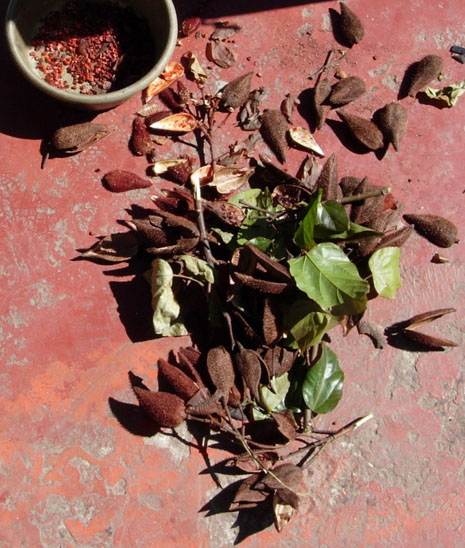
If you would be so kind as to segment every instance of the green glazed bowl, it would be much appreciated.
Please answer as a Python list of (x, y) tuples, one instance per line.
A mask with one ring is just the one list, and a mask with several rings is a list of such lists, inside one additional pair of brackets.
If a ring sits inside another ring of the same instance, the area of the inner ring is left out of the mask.
[[(176, 13), (172, 0), (125, 0), (120, 3), (133, 9), (136, 14), (146, 20), (155, 44), (153, 63), (150, 69), (145, 75), (126, 87), (118, 90), (96, 95), (87, 95), (76, 92), (58, 89), (46, 82), (41, 75), (29, 54), (33, 49), (31, 41), (38, 28), (43, 16), (64, 4), (64, 0), (11, 0), (8, 7), (5, 22), (7, 43), (14, 62), (24, 77), (39, 90), (51, 97), (71, 107), (87, 110), (105, 110), (117, 106), (147, 87), (164, 69), (169, 61), (176, 45), (178, 30)], [(104, 0), (91, 0), (97, 2)]]

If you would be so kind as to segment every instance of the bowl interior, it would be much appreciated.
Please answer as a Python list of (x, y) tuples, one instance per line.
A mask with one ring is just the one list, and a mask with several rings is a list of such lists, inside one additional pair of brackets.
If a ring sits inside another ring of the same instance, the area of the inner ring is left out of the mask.
[[(121, 89), (98, 95), (86, 95), (70, 91), (58, 89), (44, 81), (29, 53), (34, 49), (30, 41), (38, 31), (43, 17), (52, 10), (60, 9), (68, 0), (11, 0), (8, 9), (6, 19), (6, 31), (8, 44), (15, 62), (22, 74), (34, 85), (46, 93), (61, 101), (86, 108), (109, 108), (120, 103), (146, 87), (165, 67), (171, 56), (175, 47), (177, 36), (177, 23), (175, 10), (171, 0), (124, 0), (117, 3), (130, 7), (139, 16), (145, 18), (151, 33), (154, 45), (154, 58), (149, 71), (136, 81)], [(101, 3), (105, 0), (85, 0), (89, 3)]]

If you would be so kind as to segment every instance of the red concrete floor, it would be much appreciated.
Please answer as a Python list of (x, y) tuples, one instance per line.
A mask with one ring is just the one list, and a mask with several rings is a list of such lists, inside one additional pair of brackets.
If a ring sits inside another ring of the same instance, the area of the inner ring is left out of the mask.
[[(229, 547), (262, 519), (258, 514), (238, 528), (235, 514), (217, 514), (207, 518), (198, 510), (217, 493), (210, 476), (197, 474), (206, 465), (198, 452), (172, 437), (156, 434), (150, 424), (121, 426), (109, 408), (108, 398), (135, 405), (127, 374), (130, 369), (154, 387), (157, 358), (188, 342), (188, 338), (157, 341), (146, 338), (145, 289), (115, 268), (74, 260), (78, 249), (90, 246), (97, 236), (121, 229), (116, 222), (131, 204), (149, 205), (150, 189), (118, 195), (107, 192), (100, 183), (101, 174), (119, 167), (144, 175), (146, 160), (132, 156), (127, 147), (133, 115), (141, 104), (140, 96), (96, 118), (112, 127), (113, 133), (96, 146), (72, 157), (52, 159), (41, 171), (40, 140), (73, 115), (37, 93), (20, 76), (8, 58), (3, 38), (1, 46), (0, 187), (1, 256), (0, 381), (0, 548), (33, 547)], [(279, 536), (272, 527), (242, 540), (243, 547), (463, 547), (465, 543), (465, 458), (464, 361), (465, 247), (462, 243), (442, 252), (451, 260), (447, 265), (429, 262), (438, 249), (415, 234), (402, 249), (402, 287), (396, 300), (375, 299), (368, 317), (384, 327), (425, 310), (454, 306), (457, 312), (427, 328), (460, 344), (457, 348), (437, 353), (415, 353), (391, 347), (376, 351), (369, 340), (352, 332), (344, 340), (337, 328), (331, 336), (346, 374), (346, 386), (342, 402), (332, 414), (322, 417), (321, 426), (340, 425), (356, 417), (373, 412), (374, 419), (349, 437), (336, 441), (306, 473), (307, 497), (294, 521)], [(409, 211), (438, 213), (456, 222), (463, 239), (465, 97), (453, 109), (440, 109), (405, 98), (410, 123), (399, 153), (390, 150), (383, 159), (345, 147), (328, 124), (316, 136), (326, 154), (337, 153), (340, 175), (369, 176), (374, 183), (390, 185)], [(286, 92), (297, 94), (311, 85), (307, 77), (323, 63), (327, 51), (336, 45), (328, 14), (337, 2), (209, 2), (202, 28), (208, 38), (214, 21), (227, 19), (243, 27), (234, 42), (239, 61), (225, 71), (206, 63), (211, 79), (225, 82), (252, 69), (254, 86), (267, 86), (265, 106), (276, 109)], [(444, 85), (465, 78), (465, 67), (449, 57), (450, 45), (465, 45), (465, 3), (461, 0), (349, 0), (348, 5), (361, 16), (367, 30), (361, 45), (350, 50), (339, 68), (365, 78), (369, 91), (352, 109), (366, 116), (395, 98), (406, 66), (431, 52), (444, 58)], [(204, 62), (206, 38), (188, 37), (175, 51), (174, 60), (190, 49)], [(294, 172), (305, 154), (291, 150), (287, 168)], [(190, 437), (182, 427), (179, 436)], [(297, 113), (296, 122), (307, 124)], [(1, 0), (2, 14), (8, 1)]]

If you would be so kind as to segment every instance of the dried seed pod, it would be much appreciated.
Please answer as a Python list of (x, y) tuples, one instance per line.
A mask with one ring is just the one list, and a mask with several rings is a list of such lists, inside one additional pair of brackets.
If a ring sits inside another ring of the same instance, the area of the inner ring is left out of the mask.
[(278, 308), (275, 301), (270, 297), (265, 297), (263, 310), (262, 327), (263, 337), (267, 345), (271, 345), (278, 341), (282, 334), (281, 323), (281, 319)]
[(138, 239), (132, 231), (121, 233), (113, 233), (99, 240), (90, 248), (80, 254), (80, 257), (92, 260), (93, 259), (115, 263), (127, 261), (136, 255), (139, 249), (139, 243)]
[(196, 118), (192, 114), (185, 112), (180, 112), (172, 114), (171, 111), (168, 115), (164, 112), (155, 114), (146, 118), (146, 123), (150, 128), (162, 133), (183, 134), (194, 130), (198, 126)]
[(371, 121), (355, 115), (349, 114), (343, 111), (338, 111), (337, 114), (347, 126), (355, 138), (366, 147), (372, 150), (377, 150), (383, 147), (384, 141), (383, 135), (379, 128)]
[(223, 88), (221, 95), (222, 106), (228, 110), (233, 110), (243, 105), (246, 101), (249, 95), (251, 86), (251, 80), (254, 72), (250, 72), (233, 80)]
[(149, 154), (154, 148), (151, 138), (150, 134), (147, 129), (145, 122), (143, 118), (138, 117), (133, 120), (133, 127), (131, 139), (131, 148), (134, 154), (138, 156)]
[(457, 343), (454, 342), (447, 339), (431, 336), (421, 332), (405, 329), (402, 333), (407, 339), (424, 348), (430, 350), (442, 350), (446, 347), (456, 347)]
[(446, 248), (451, 246), (459, 241), (457, 237), (457, 227), (452, 222), (445, 218), (440, 216), (428, 214), (421, 215), (409, 214), (404, 214), (403, 218), (410, 224), (413, 224), (416, 231), (435, 245), (439, 247)]
[(248, 243), (244, 247), (249, 258), (252, 257), (252, 260), (258, 262), (264, 269), (268, 273), (277, 281), (291, 282), (293, 279), (289, 272), (288, 268), (273, 259), (266, 253), (262, 251), (257, 247), (252, 244)]
[(440, 56), (434, 54), (426, 56), (412, 66), (407, 94), (408, 95), (413, 97), (433, 80), (438, 77), (442, 69), (443, 61)]
[(142, 408), (151, 419), (160, 426), (173, 428), (179, 426), (186, 418), (185, 406), (184, 402), (180, 397), (170, 393), (164, 392), (155, 392), (134, 386), (133, 390)]
[(263, 358), (271, 377), (280, 377), (291, 369), (295, 360), (295, 353), (292, 351), (279, 346), (275, 346), (267, 350)]
[(292, 411), (287, 410), (277, 413), (271, 413), (272, 417), (276, 423), (280, 433), (289, 440), (294, 440), (297, 434), (297, 425), (293, 415)]
[(164, 359), (158, 359), (158, 369), (170, 384), (177, 395), (181, 397), (185, 401), (186, 401), (193, 397), (198, 392), (199, 388), (190, 377), (189, 377), (177, 367), (172, 365)]
[(290, 287), (290, 283), (273, 282), (271, 281), (256, 278), (252, 276), (238, 272), (234, 272), (232, 276), (235, 281), (240, 283), (245, 286), (265, 294), (282, 294)]
[[(372, 219), (378, 218), (383, 211), (384, 205), (384, 196), (382, 195), (364, 199), (363, 201), (354, 203), (351, 212), (351, 220), (356, 223), (361, 224), (369, 222)], [(368, 178), (364, 178), (360, 184), (356, 189), (354, 195), (362, 194), (379, 189), (379, 187), (370, 184)]]
[(443, 264), (450, 263), (450, 259), (446, 257), (439, 254), (440, 253), (435, 253), (431, 260), (432, 263), (439, 264)]
[(274, 523), (277, 531), (281, 532), (285, 526), (289, 524), (299, 506), (299, 496), (294, 492), (288, 489), (283, 488), (277, 489), (273, 495), (272, 503), (274, 518)]
[(131, 172), (123, 170), (112, 170), (104, 175), (102, 180), (107, 189), (113, 192), (125, 192), (131, 190), (146, 188), (150, 187), (152, 185), (151, 181), (146, 180)]
[(184, 67), (180, 64), (176, 62), (169, 62), (164, 70), (143, 92), (143, 102), (148, 103), (152, 98), (184, 75)]
[(206, 50), (206, 55), (207, 59), (214, 63), (218, 66), (222, 68), (228, 68), (234, 65), (237, 59), (237, 54), (226, 44), (223, 42), (214, 40), (207, 43)]
[(394, 102), (385, 106), (376, 113), (375, 118), (376, 124), (381, 130), (385, 138), (387, 144), (391, 143), (397, 152), (399, 149), (399, 145), (407, 129), (407, 110), (399, 103)]
[(406, 226), (394, 232), (381, 237), (377, 245), (376, 244), (376, 249), (380, 249), (386, 247), (400, 247), (405, 244), (408, 239), (411, 235), (413, 231), (413, 226)]
[(365, 31), (362, 23), (358, 16), (353, 11), (349, 9), (345, 3), (341, 2), (340, 5), (341, 12), (339, 20), (339, 32), (345, 44), (351, 47), (355, 44), (358, 44), (363, 38)]
[(280, 110), (276, 110), (266, 109), (263, 113), (262, 118), (262, 122), (260, 130), (264, 139), (281, 163), (285, 163), (286, 159), (287, 146), (286, 137), (286, 133), (288, 126), (286, 119)]
[(219, 194), (229, 194), (236, 191), (247, 182), (254, 172), (254, 170), (246, 167), (238, 168), (240, 167), (223, 167), (225, 168), (220, 168), (215, 171), (212, 181), (208, 182), (208, 186), (214, 187)]
[(397, 325), (404, 329), (414, 329), (424, 324), (429, 323), (438, 319), (447, 314), (451, 313), (456, 312), (456, 308), (444, 308), (430, 311), (423, 313), (417, 314), (406, 320)]
[(181, 347), (178, 351), (178, 358), (179, 366), (189, 373), (190, 376), (194, 379), (198, 386), (204, 388), (204, 384), (200, 375), (197, 369), (201, 357), (201, 353), (192, 347)]
[(320, 77), (313, 89), (312, 100), (312, 104), (315, 116), (315, 128), (318, 130), (322, 128), (326, 119), (327, 114), (330, 108), (328, 105), (323, 104), (328, 98), (332, 90), (331, 86), (327, 77), (321, 78)]
[(248, 387), (253, 398), (258, 402), (260, 401), (259, 386), (261, 375), (261, 363), (255, 351), (240, 347), (240, 350), (235, 354), (234, 359), (237, 369), (245, 384)]
[(236, 227), (240, 227), (245, 219), (245, 213), (243, 209), (231, 203), (219, 200), (210, 202), (204, 200), (204, 205), (206, 213), (213, 215), (217, 219), (228, 225)]
[(105, 125), (96, 123), (87, 122), (63, 127), (54, 132), (51, 139), (51, 143), (54, 149), (62, 153), (73, 154), (82, 151), (106, 136), (110, 133), (107, 129)]
[(201, 18), (196, 16), (191, 16), (183, 19), (179, 26), (179, 37), (186, 37), (194, 33), (200, 26), (201, 22)]
[(289, 93), (285, 95), (285, 99), (281, 102), (280, 109), (282, 113), (286, 119), (289, 124), (293, 124), (293, 114), (295, 105), (301, 103), (298, 99)]
[(331, 93), (328, 99), (332, 106), (342, 106), (355, 100), (366, 92), (366, 86), (364, 81), (360, 77), (354, 76), (349, 76), (349, 77), (342, 79), (333, 86)]
[(211, 348), (208, 352), (206, 360), (207, 368), (211, 380), (216, 389), (222, 392), (226, 399), (234, 383), (234, 371), (232, 358), (229, 352), (222, 346)]
[(345, 176), (340, 180), (339, 185), (341, 189), (343, 196), (346, 197), (353, 195), (358, 187), (363, 180), (354, 176)]
[(311, 133), (301, 127), (293, 127), (288, 129), (288, 134), (291, 142), (299, 148), (312, 152), (322, 157), (325, 155), (323, 151), (316, 141)]
[(165, 173), (165, 177), (170, 180), (181, 185), (187, 184), (189, 180), (192, 173), (192, 165), (188, 160), (187, 162), (179, 163), (175, 165), (168, 166)]
[[(180, 111), (184, 108), (180, 101), (178, 94), (171, 88), (166, 88), (160, 92), (159, 97), (160, 99), (171, 111), (176, 112)], [(153, 114), (156, 112), (154, 110)]]
[(338, 185), (337, 158), (334, 152), (325, 163), (316, 184), (317, 188), (323, 190), (322, 197), (323, 200), (337, 200), (339, 187)]

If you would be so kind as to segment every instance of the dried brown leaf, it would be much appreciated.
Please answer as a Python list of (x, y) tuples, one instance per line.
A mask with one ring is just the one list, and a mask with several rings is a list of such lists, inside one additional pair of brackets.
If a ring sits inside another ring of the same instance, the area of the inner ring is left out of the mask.
[(446, 248), (451, 246), (459, 241), (457, 235), (457, 228), (454, 223), (443, 217), (429, 214), (420, 215), (412, 214), (404, 214), (403, 218), (410, 224), (413, 224), (416, 231), (435, 245), (439, 247)]
[(294, 96), (288, 93), (285, 97), (285, 99), (281, 102), (280, 109), (282, 113), (286, 119), (289, 124), (293, 124), (293, 114), (295, 106), (301, 102)]
[(237, 54), (227, 45), (220, 41), (214, 40), (207, 43), (206, 50), (206, 55), (207, 59), (213, 62), (218, 66), (222, 68), (229, 68), (234, 65), (237, 59)]
[(268, 474), (256, 485), (258, 486), (262, 484), (271, 490), (286, 488), (295, 491), (303, 479), (303, 473), (302, 468), (290, 463), (285, 463), (274, 467), (271, 471), (274, 475)]
[(296, 357), (295, 352), (279, 346), (275, 346), (267, 350), (263, 358), (271, 377), (279, 377), (283, 375), (291, 369), (294, 363)]
[(241, 129), (248, 131), (258, 130), (261, 125), (261, 111), (260, 106), (265, 95), (265, 91), (263, 87), (250, 91), (250, 94), (245, 102), (241, 107), (238, 116), (238, 121)]
[(312, 100), (312, 104), (314, 112), (315, 118), (315, 126), (317, 130), (322, 128), (326, 119), (327, 114), (331, 108), (329, 106), (324, 104), (327, 100), (332, 90), (331, 86), (327, 77), (320, 77), (313, 89)]
[(216, 29), (210, 36), (209, 40), (218, 40), (222, 41), (230, 38), (240, 30), (240, 26), (236, 25), (228, 25), (226, 26), (221, 26)]
[(271, 413), (272, 417), (276, 423), (279, 431), (285, 438), (291, 441), (294, 440), (297, 434), (297, 430), (298, 426), (294, 418), (293, 411), (287, 410), (279, 413)]

